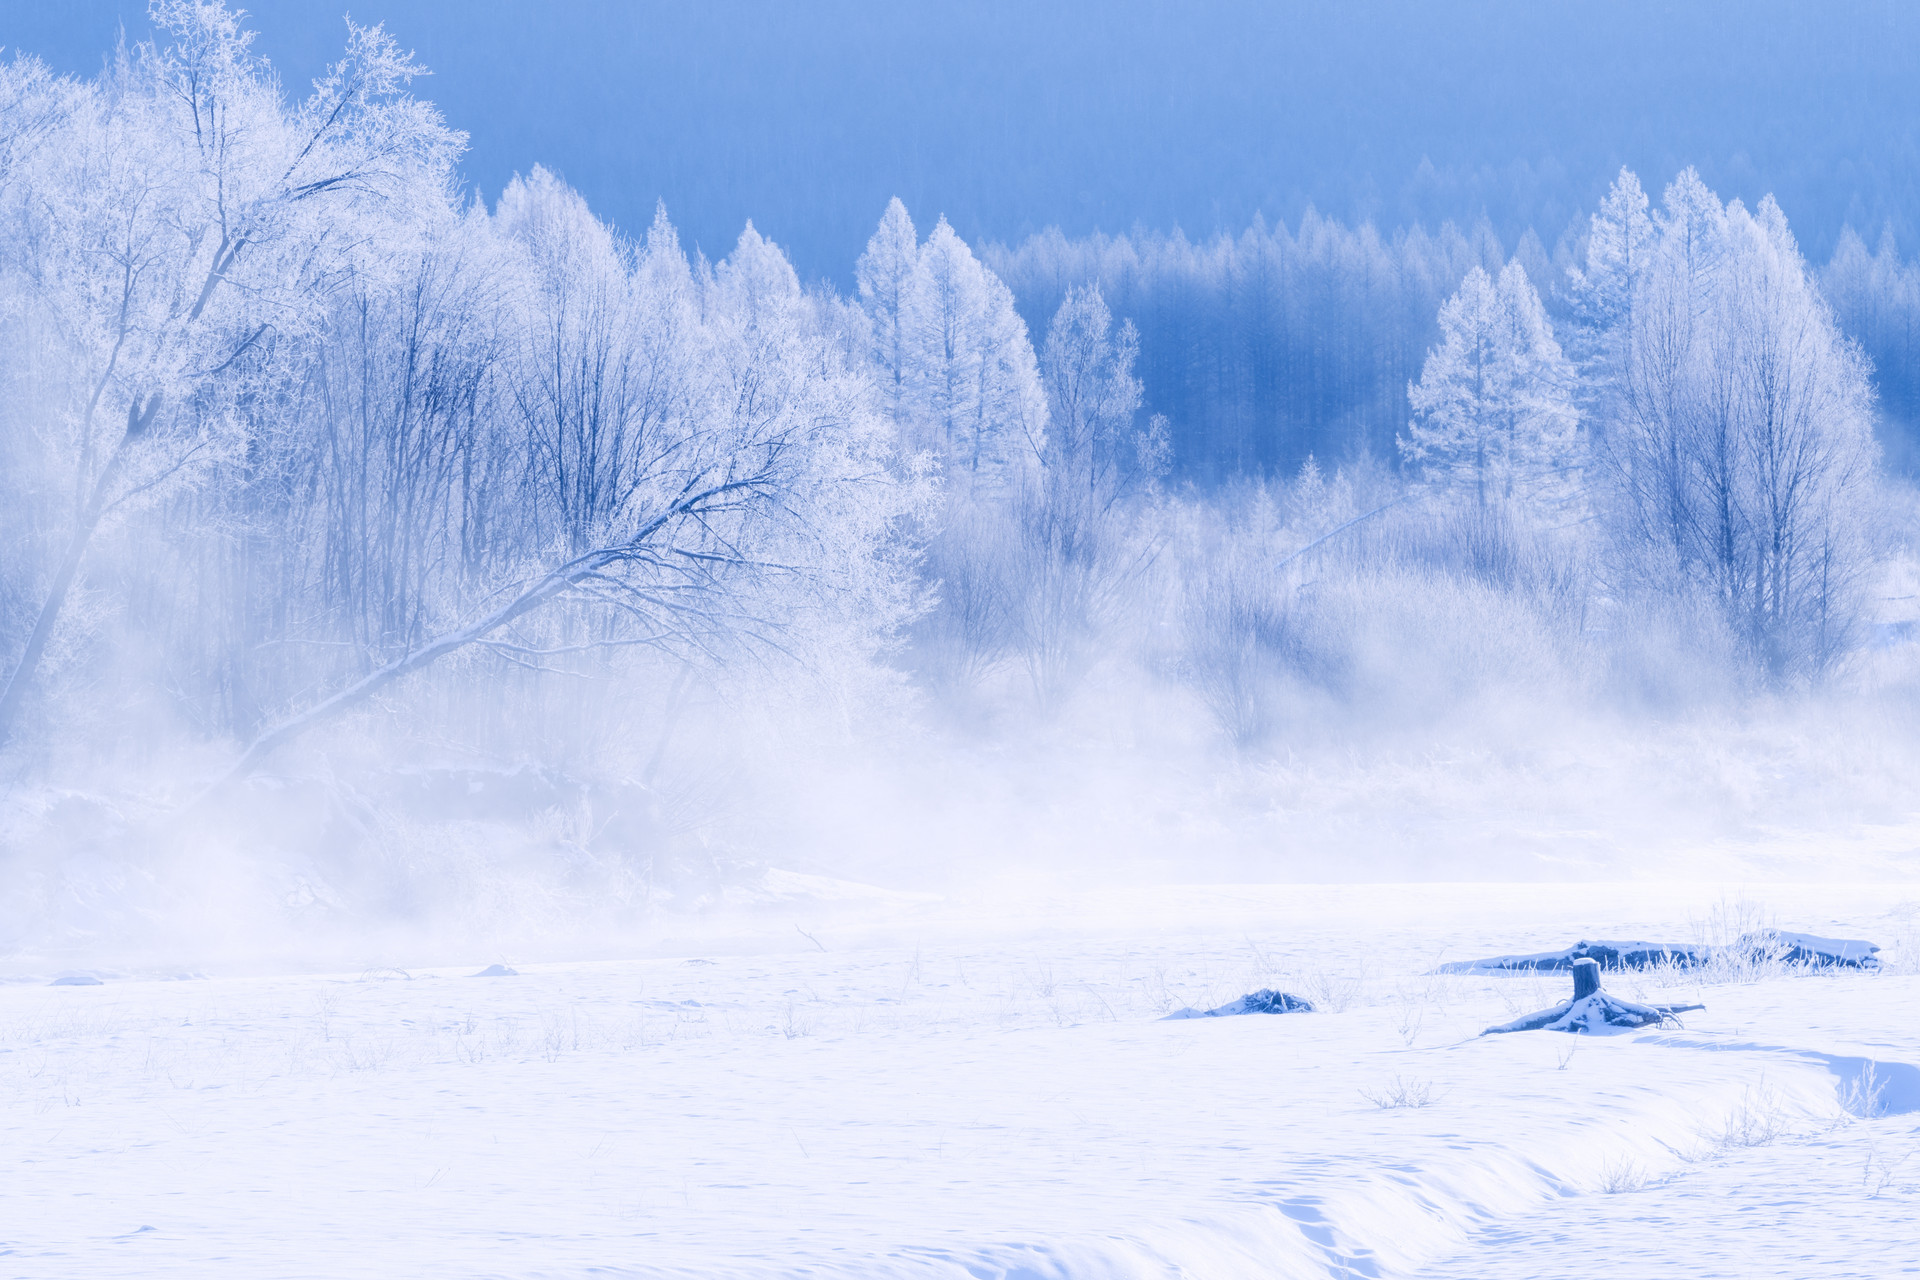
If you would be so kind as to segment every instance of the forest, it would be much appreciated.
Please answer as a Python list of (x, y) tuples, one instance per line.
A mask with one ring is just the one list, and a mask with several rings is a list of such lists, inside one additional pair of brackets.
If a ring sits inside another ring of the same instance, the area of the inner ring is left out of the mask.
[[(1909, 686), (1920, 393), (1913, 362), (1920, 267), (1850, 231), (1824, 267), (1807, 262), (1777, 204), (1723, 202), (1689, 169), (1649, 187), (1624, 169), (1579, 233), (1503, 244), (1488, 225), (1380, 228), (1313, 215), (1200, 242), (1150, 231), (969, 246), (936, 211), (886, 206), (846, 292), (807, 282), (750, 222), (721, 259), (686, 250), (665, 207), (636, 235), (604, 223), (562, 179), (538, 167), (486, 202), (457, 179), (464, 138), (412, 89), (417, 67), (381, 27), (354, 27), (343, 57), (304, 97), (288, 95), (229, 9), (163, 0), (155, 42), (122, 46), (97, 78), (58, 77), (25, 53), (0, 66), (0, 740), (10, 793), (0, 835), (36, 913), (89, 895), (44, 850), (122, 850), (131, 830), (275, 849), (278, 898), (408, 909), (475, 835), (418, 836), (453, 819), (376, 778), (536, 774), (528, 840), (558, 865), (654, 893), (727, 858), (764, 858), (769, 828), (714, 825), (742, 788), (790, 814), (809, 783), (763, 781), (837, 757), (966, 758), (1111, 734), (1129, 704), (1194, 730), (1168, 750), (1203, 770), (1239, 770), (1380, 729), (1415, 733), (1501, 701), (1666, 721), (1693, 708), (1795, 705)], [(395, 852), (400, 810), (419, 838)]]

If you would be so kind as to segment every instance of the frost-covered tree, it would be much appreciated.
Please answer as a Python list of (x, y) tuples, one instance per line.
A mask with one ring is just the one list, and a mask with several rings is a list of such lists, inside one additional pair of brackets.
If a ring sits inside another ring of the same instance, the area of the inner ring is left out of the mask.
[(802, 289), (783, 253), (750, 228), (724, 261), (689, 261), (663, 211), (637, 243), (617, 235), (544, 170), (513, 182), (493, 210), (456, 199), (451, 167), (462, 140), (405, 90), (417, 69), (381, 30), (350, 27), (348, 53), (304, 102), (288, 103), (237, 14), (215, 3), (167, 0), (152, 7), (160, 39), (123, 52), (93, 81), (63, 81), (24, 61), (0, 70), (0, 373), (13, 393), (0, 402), (0, 521), (13, 552), (0, 563), (0, 736), (19, 723), (38, 674), (42, 727), (70, 729), (117, 698), (145, 724), (182, 723), (243, 743), (242, 771), (296, 735), (377, 696), (457, 708), (471, 683), (534, 689), (545, 673), (612, 678), (648, 649), (675, 663), (752, 651), (854, 678), (920, 604), (903, 517), (924, 495), (897, 467), (897, 441), (873, 372), (866, 317), (845, 301)]
[(454, 594), (441, 631), (410, 639), (402, 650), (256, 737), (235, 768), (243, 772), (313, 724), (362, 704), (396, 682), (465, 650), (542, 668), (575, 654), (634, 646), (720, 657), (743, 647), (783, 651), (809, 661), (874, 652), (916, 607), (906, 560), (892, 543), (912, 495), (890, 468), (891, 443), (867, 367), (851, 360), (817, 298), (807, 296), (783, 253), (748, 225), (731, 256), (694, 271), (665, 220), (657, 220), (642, 250), (630, 256), (557, 181), (539, 177), (502, 197), (497, 230), (523, 292), (495, 374), (499, 439), (509, 452), (487, 497), (500, 516), (484, 574)]
[(1113, 611), (1121, 590), (1141, 557), (1130, 545), (1125, 503), (1146, 493), (1164, 473), (1167, 453), (1165, 419), (1138, 423), (1143, 389), (1133, 372), (1138, 350), (1137, 332), (1129, 321), (1117, 327), (1098, 286), (1070, 290), (1049, 327), (1041, 363), (1049, 410), (1044, 476), (1028, 489), (1021, 504), (1020, 587), (1017, 597), (1017, 620), (1030, 680), (1043, 706), (1057, 702), (1083, 668), (1090, 638)]
[(1049, 434), (1044, 455), (1052, 489), (1083, 492), (1091, 510), (1104, 510), (1158, 476), (1164, 462), (1163, 440), (1150, 425), (1145, 433), (1136, 426), (1144, 388), (1133, 372), (1138, 355), (1138, 333), (1131, 321), (1124, 321), (1116, 332), (1110, 310), (1097, 285), (1070, 291), (1050, 324), (1042, 354), (1042, 370), (1048, 405)]
[(1920, 474), (1920, 266), (1902, 258), (1889, 225), (1871, 252), (1852, 227), (1844, 229), (1827, 267), (1821, 272), (1820, 287), (1834, 308), (1843, 331), (1859, 341), (1874, 370), (1882, 440), (1889, 464), (1909, 475)]
[(889, 412), (900, 416), (912, 357), (910, 315), (921, 280), (918, 236), (904, 204), (896, 197), (890, 201), (881, 221), (856, 266), (858, 296), (871, 321), (874, 358), (880, 370), (880, 380)]
[(1046, 409), (1032, 344), (1007, 287), (985, 268), (942, 217), (923, 245), (915, 246), (913, 225), (898, 199), (890, 204), (857, 269), (861, 300), (869, 318), (879, 381), (907, 452), (933, 458), (950, 490), (1007, 492), (1036, 466), (1046, 433)]
[(28, 155), (10, 157), (0, 238), (24, 313), (63, 373), (40, 439), (71, 494), (64, 545), (40, 576), (36, 616), (0, 694), (0, 741), (10, 734), (101, 522), (250, 450), (254, 442), (249, 406), (271, 396), (290, 368), (281, 357), (320, 320), (330, 293), (355, 270), (377, 270), (380, 259), (409, 237), (417, 210), (442, 206), (461, 139), (405, 90), (419, 69), (380, 28), (349, 25), (348, 49), (301, 104), (288, 106), (235, 13), (216, 0), (155, 0), (150, 13), (165, 39), (123, 51), (98, 81), (85, 87)]
[(1581, 406), (1588, 431), (1598, 437), (1621, 413), (1628, 354), (1634, 346), (1637, 331), (1634, 308), (1639, 285), (1649, 266), (1655, 243), (1655, 227), (1648, 213), (1649, 201), (1636, 175), (1623, 168), (1590, 221), (1584, 264), (1569, 270), (1569, 291), (1574, 319), (1569, 347), (1580, 377)]
[(1032, 346), (1008, 289), (980, 263), (943, 217), (922, 247), (919, 277), (908, 312), (912, 356), (911, 411), (924, 444), (946, 459), (950, 476), (969, 486), (992, 488), (1008, 485), (1033, 462), (1045, 438), (1045, 408)]
[(857, 267), (856, 275), (876, 379), (907, 464), (933, 473), (944, 499), (916, 528), (933, 608), (915, 624), (913, 639), (922, 678), (952, 690), (971, 687), (1004, 656), (1013, 640), (1019, 591), (1015, 510), (1038, 482), (1047, 445), (1047, 403), (1028, 330), (1007, 290), (942, 218), (922, 245), (904, 206), (896, 198), (890, 204)]
[[(1508, 256), (1488, 225), (1382, 230), (1368, 224), (1344, 225), (1310, 210), (1293, 228), (1256, 219), (1244, 232), (1195, 241), (1177, 232), (1068, 237), (1050, 230), (1014, 246), (983, 249), (986, 262), (1012, 288), (1033, 334), (1042, 334), (1070, 290), (1097, 284), (1114, 313), (1129, 317), (1138, 328), (1146, 410), (1168, 418), (1172, 468), (1179, 477), (1210, 487), (1247, 475), (1289, 476), (1312, 454), (1323, 459), (1392, 454), (1407, 417), (1406, 391), (1433, 342), (1437, 309), (1475, 265), (1496, 276)], [(1531, 271), (1539, 262), (1524, 236), (1517, 251)]]
[(1751, 213), (1737, 202), (1724, 207), (1690, 169), (1669, 186), (1656, 222), (1658, 241), (1635, 290), (1635, 335), (1628, 351), (1623, 412), (1602, 455), (1608, 480), (1607, 500), (1626, 579), (1660, 592), (1704, 592), (1755, 660), (1775, 679), (1817, 674), (1837, 660), (1849, 641), (1864, 562), (1864, 524), (1877, 452), (1870, 433), (1872, 394), (1866, 361), (1838, 329), (1776, 204), (1769, 196)]
[(1408, 389), (1414, 417), (1401, 441), (1401, 453), (1426, 481), (1441, 489), (1470, 492), (1477, 507), (1539, 506), (1565, 500), (1578, 459), (1577, 415), (1573, 404), (1573, 374), (1552, 333), (1536, 290), (1516, 259), (1502, 270), (1497, 281), (1476, 267), (1440, 311), (1441, 342), (1428, 355), (1420, 381)]
[[(331, 621), (332, 639), (377, 662), (405, 650), (448, 622), (448, 581), (491, 571), (490, 549), (510, 515), (490, 510), (485, 497), (501, 481), (505, 459), (489, 423), (493, 381), (507, 352), (504, 318), (522, 301), (499, 269), (498, 244), (481, 213), (446, 221), (429, 240), (376, 276), (357, 276), (337, 295), (331, 320), (315, 338), (301, 419), (313, 429), (280, 437), (278, 467), (293, 501), (250, 514), (249, 524), (271, 541), (277, 528), (283, 555), (298, 563), (313, 554), (317, 613)], [(256, 727), (253, 714), (241, 714), (235, 723), (242, 731)], [(280, 570), (288, 582), (301, 582), (303, 575), (289, 566)]]

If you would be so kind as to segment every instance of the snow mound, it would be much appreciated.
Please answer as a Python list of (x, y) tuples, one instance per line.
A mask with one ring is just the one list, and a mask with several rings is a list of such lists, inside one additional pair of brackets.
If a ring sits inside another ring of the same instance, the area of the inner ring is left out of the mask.
[(1263, 989), (1244, 996), (1212, 1010), (1200, 1010), (1184, 1008), (1167, 1015), (1163, 1020), (1181, 1020), (1194, 1018), (1236, 1016), (1248, 1014), (1279, 1014), (1313, 1011), (1313, 1006), (1307, 1000), (1287, 993)]
[(518, 971), (510, 967), (496, 963), (470, 976), (484, 978), (519, 976)]

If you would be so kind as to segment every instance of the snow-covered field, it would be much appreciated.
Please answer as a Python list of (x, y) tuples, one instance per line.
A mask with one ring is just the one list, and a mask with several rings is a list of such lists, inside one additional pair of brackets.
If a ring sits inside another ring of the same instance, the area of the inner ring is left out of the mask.
[[(1001, 901), (869, 896), (682, 926), (607, 960), (383, 956), (364, 972), (188, 975), (101, 970), (101, 985), (61, 986), (18, 965), (0, 996), (0, 1275), (27, 1277), (641, 1276), (964, 1276), (1881, 1277), (1920, 1271), (1920, 990), (1914, 934), (1920, 885), (1741, 886), (1646, 883), (1602, 885), (1202, 886)], [(1684, 938), (1741, 924), (1757, 909), (1787, 927), (1875, 939), (1891, 962), (1882, 974), (1775, 974), (1719, 983), (1610, 976), (1608, 988), (1629, 997), (1706, 1003), (1681, 1029), (1594, 1039), (1542, 1033), (1477, 1038), (1480, 1029), (1564, 997), (1565, 974), (1431, 976), (1437, 962), (1605, 936)], [(1315, 1014), (1162, 1021), (1267, 986), (1320, 1004)], [(517, 976), (471, 976), (504, 960)]]

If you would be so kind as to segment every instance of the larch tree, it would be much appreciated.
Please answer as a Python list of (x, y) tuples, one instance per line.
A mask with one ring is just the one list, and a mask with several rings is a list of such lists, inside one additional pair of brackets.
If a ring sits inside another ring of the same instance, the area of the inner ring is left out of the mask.
[(1503, 268), (1497, 281), (1480, 268), (1472, 269), (1440, 311), (1441, 343), (1429, 352), (1419, 382), (1408, 389), (1414, 417), (1400, 443), (1402, 455), (1426, 482), (1442, 491), (1469, 492), (1476, 507), (1541, 509), (1566, 500), (1578, 460), (1577, 413), (1573, 404), (1573, 373), (1552, 333), (1536, 290), (1517, 260)]
[(1580, 378), (1581, 408), (1590, 433), (1597, 439), (1603, 436), (1608, 424), (1622, 416), (1628, 358), (1636, 340), (1635, 299), (1656, 245), (1655, 226), (1648, 212), (1649, 201), (1636, 175), (1623, 168), (1590, 221), (1584, 264), (1570, 269), (1568, 285), (1574, 320), (1569, 347)]
[(1047, 444), (1047, 402), (1031, 340), (1010, 292), (942, 218), (924, 243), (918, 243), (907, 210), (896, 198), (889, 205), (855, 272), (877, 382), (907, 469), (929, 475), (939, 487), (942, 500), (916, 523), (913, 540), (920, 552), (920, 571), (933, 604), (915, 623), (913, 637), (924, 678), (952, 689), (969, 687), (1006, 654), (1014, 638), (1019, 566), (1013, 513), (1040, 477)]
[(910, 374), (902, 400), (903, 425), (915, 447), (940, 458), (949, 487), (1004, 491), (1036, 463), (1045, 438), (1045, 404), (1032, 345), (1009, 290), (976, 258), (943, 217), (922, 247), (913, 288), (904, 311)]
[[(1032, 331), (1040, 336), (1070, 289), (1097, 284), (1114, 313), (1132, 318), (1140, 334), (1138, 366), (1150, 410), (1168, 417), (1175, 473), (1208, 486), (1255, 474), (1292, 474), (1307, 458), (1391, 453), (1407, 418), (1406, 391), (1434, 340), (1436, 311), (1474, 265), (1496, 277), (1506, 257), (1488, 226), (1411, 228), (1385, 233), (1368, 224), (1343, 225), (1309, 210), (1294, 228), (1259, 220), (1240, 234), (1195, 241), (1178, 232), (1096, 235), (1073, 239), (1049, 230), (1014, 246), (984, 249), (984, 261), (1012, 287)], [(1545, 258), (1524, 238), (1516, 251), (1532, 271)]]
[(1143, 403), (1143, 386), (1134, 373), (1139, 347), (1138, 332), (1130, 319), (1115, 328), (1111, 311), (1097, 285), (1070, 290), (1050, 324), (1042, 353), (1041, 368), (1048, 401), (1049, 434), (1044, 454), (1051, 488), (1084, 494), (1091, 511), (1104, 511), (1158, 477), (1164, 465), (1164, 419), (1157, 419), (1142, 430), (1136, 421)]
[(1890, 466), (1909, 475), (1920, 474), (1920, 267), (1902, 258), (1890, 224), (1871, 253), (1854, 228), (1844, 228), (1828, 265), (1821, 273), (1820, 284), (1843, 330), (1858, 341), (1874, 367), (1881, 438)]
[(881, 221), (856, 266), (855, 275), (859, 300), (871, 320), (874, 358), (880, 370), (880, 382), (888, 411), (899, 416), (905, 394), (912, 351), (909, 313), (921, 284), (919, 243), (913, 223), (903, 203), (897, 197), (890, 200)]

